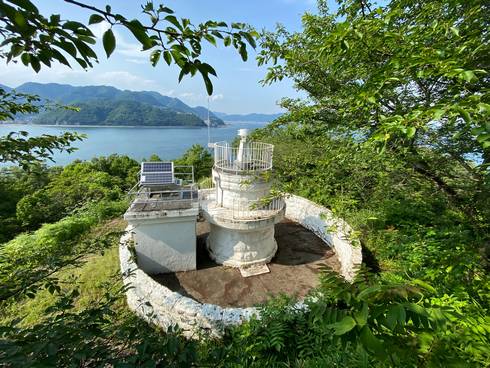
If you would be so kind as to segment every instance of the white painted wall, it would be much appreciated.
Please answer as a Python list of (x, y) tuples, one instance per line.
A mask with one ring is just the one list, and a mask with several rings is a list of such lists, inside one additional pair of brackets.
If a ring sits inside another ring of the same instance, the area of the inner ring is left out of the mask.
[(148, 274), (154, 274), (174, 272), (192, 270), (196, 270), (196, 224), (198, 208), (182, 211), (163, 211), (165, 212), (144, 213), (138, 218), (136, 213), (130, 213), (125, 216), (128, 221), (131, 228), (131, 233), (135, 248), (138, 264), (141, 269)]
[(221, 207), (232, 208), (236, 201), (242, 200), (246, 201), (248, 200), (255, 201), (260, 199), (269, 195), (271, 187), (271, 182), (263, 180), (259, 175), (238, 175), (213, 169), (212, 175), (216, 193), (216, 201)]

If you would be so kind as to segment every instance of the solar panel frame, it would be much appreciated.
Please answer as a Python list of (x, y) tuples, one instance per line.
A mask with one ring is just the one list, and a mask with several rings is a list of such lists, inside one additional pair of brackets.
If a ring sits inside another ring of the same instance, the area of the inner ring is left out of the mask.
[(173, 162), (141, 162), (140, 185), (145, 186), (165, 185), (174, 183), (174, 166)]
[(142, 173), (155, 172), (172, 172), (174, 171), (174, 167), (173, 162), (142, 162), (141, 167), (141, 169)]

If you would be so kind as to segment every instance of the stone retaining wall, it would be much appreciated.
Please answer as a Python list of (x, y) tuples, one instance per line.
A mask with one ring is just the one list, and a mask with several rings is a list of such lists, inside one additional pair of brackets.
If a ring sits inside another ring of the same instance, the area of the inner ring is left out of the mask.
[(197, 337), (201, 332), (216, 337), (222, 336), (225, 326), (236, 324), (248, 319), (258, 311), (254, 308), (223, 308), (217, 305), (200, 303), (171, 290), (155, 281), (138, 267), (130, 250), (131, 234), (127, 233), (121, 239), (119, 250), (121, 268), (124, 284), (128, 286), (127, 301), (129, 308), (146, 320), (165, 329), (173, 325), (178, 325), (187, 337)]
[(362, 262), (361, 245), (352, 243), (351, 238), (352, 229), (346, 222), (341, 219), (335, 218), (330, 210), (311, 201), (305, 198), (290, 194), (285, 197), (286, 207), (285, 217), (299, 223), (304, 227), (313, 232), (332, 248), (335, 252), (339, 260), (341, 266), (340, 273), (346, 280), (352, 281)]
[[(197, 338), (201, 333), (217, 337), (221, 337), (226, 326), (238, 324), (258, 314), (258, 310), (254, 308), (223, 308), (217, 305), (200, 303), (171, 290), (155, 281), (138, 267), (130, 250), (131, 246), (131, 235), (129, 227), (128, 232), (121, 239), (119, 250), (121, 269), (124, 283), (128, 286), (127, 295), (128, 306), (137, 314), (149, 322), (166, 329), (173, 325), (178, 325), (188, 337)], [(335, 250), (341, 264), (341, 275), (348, 280), (352, 279), (362, 260), (361, 248), (353, 246), (349, 240), (350, 228), (345, 222), (333, 217), (331, 211), (304, 198), (293, 195), (289, 195), (286, 199), (286, 217), (299, 223), (317, 235)], [(301, 301), (297, 307), (302, 306)]]

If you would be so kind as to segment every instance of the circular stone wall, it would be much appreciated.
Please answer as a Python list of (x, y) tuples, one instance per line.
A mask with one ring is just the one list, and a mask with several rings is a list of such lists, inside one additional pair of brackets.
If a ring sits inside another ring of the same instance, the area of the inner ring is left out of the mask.
[[(121, 238), (119, 250), (121, 270), (124, 283), (128, 288), (126, 293), (129, 308), (147, 321), (166, 329), (173, 325), (178, 325), (187, 337), (197, 338), (202, 333), (217, 337), (221, 337), (226, 326), (238, 324), (254, 316), (258, 316), (258, 310), (254, 308), (226, 308), (211, 304), (201, 303), (173, 291), (157, 282), (144, 272), (138, 268), (131, 250), (132, 244), (130, 231)], [(345, 221), (333, 217), (331, 211), (304, 198), (289, 194), (285, 199), (286, 203), (286, 218), (299, 223), (304, 227), (313, 232), (335, 251), (340, 263), (340, 273), (346, 280), (351, 281), (362, 262), (361, 248), (352, 244), (349, 239), (352, 230)]]

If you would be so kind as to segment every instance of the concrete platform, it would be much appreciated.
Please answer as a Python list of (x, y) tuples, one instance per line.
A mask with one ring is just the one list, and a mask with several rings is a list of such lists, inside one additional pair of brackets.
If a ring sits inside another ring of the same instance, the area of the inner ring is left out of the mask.
[(278, 246), (278, 251), (269, 266), (271, 272), (253, 277), (243, 278), (238, 269), (221, 266), (213, 262), (209, 257), (205, 249), (205, 241), (209, 231), (209, 224), (205, 222), (199, 222), (197, 228), (198, 235), (197, 248), (197, 270), (167, 274), (153, 275), (152, 278), (170, 289), (200, 302), (215, 304), (225, 307), (247, 307), (256, 305), (265, 301), (272, 296), (280, 294), (287, 294), (301, 298), (305, 296), (310, 289), (318, 285), (318, 274), (320, 265), (326, 265), (338, 272), (340, 268), (340, 264), (334, 252), (319, 238), (315, 234), (296, 223), (289, 220), (285, 220), (275, 225), (275, 236)]

